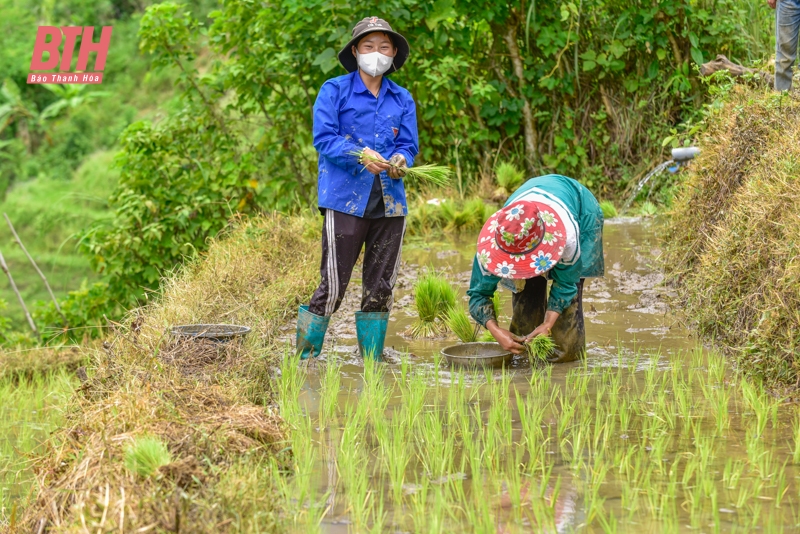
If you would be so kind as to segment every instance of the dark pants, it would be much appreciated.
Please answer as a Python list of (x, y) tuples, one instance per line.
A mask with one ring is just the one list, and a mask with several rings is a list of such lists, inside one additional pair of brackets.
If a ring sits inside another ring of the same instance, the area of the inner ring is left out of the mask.
[[(556, 345), (554, 353), (548, 360), (552, 363), (560, 363), (573, 361), (584, 356), (585, 350), (585, 333), (584, 318), (582, 308), (582, 290), (584, 281), (582, 277), (578, 284), (578, 292), (574, 300), (561, 314), (551, 330), (551, 335)], [(510, 331), (514, 334), (524, 336), (529, 334), (544, 321), (547, 305), (547, 281), (542, 275), (526, 280), (524, 290), (513, 294), (512, 299), (513, 310)]]
[(364, 246), (365, 250), (363, 265), (361, 312), (389, 312), (393, 302), (393, 290), (400, 262), (400, 254), (405, 228), (405, 217), (386, 217), (375, 219), (362, 218), (327, 209), (324, 218), (322, 240), (321, 282), (312, 297), (308, 311), (320, 316), (330, 316), (338, 309), (342, 301), (354, 267)]

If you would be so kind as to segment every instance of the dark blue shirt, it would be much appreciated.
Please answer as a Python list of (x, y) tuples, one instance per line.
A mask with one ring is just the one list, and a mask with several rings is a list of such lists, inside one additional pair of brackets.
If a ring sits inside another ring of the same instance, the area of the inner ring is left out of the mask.
[[(409, 92), (384, 76), (377, 98), (367, 89), (357, 71), (326, 81), (321, 88), (314, 105), (313, 124), (314, 145), (319, 154), (318, 207), (362, 217), (368, 204), (374, 178), (350, 153), (368, 147), (378, 152), (387, 160), (396, 153), (403, 155), (408, 166), (412, 166), (418, 151), (418, 140), (415, 103)], [(407, 203), (402, 179), (391, 179), (385, 171), (379, 174), (386, 217), (405, 216), (407, 212)]]

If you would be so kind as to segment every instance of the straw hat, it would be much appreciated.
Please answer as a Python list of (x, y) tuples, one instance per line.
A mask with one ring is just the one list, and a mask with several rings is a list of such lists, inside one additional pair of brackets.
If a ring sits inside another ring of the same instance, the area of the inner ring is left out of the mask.
[(392, 30), (391, 26), (383, 19), (376, 17), (366, 17), (356, 24), (352, 32), (352, 38), (342, 49), (338, 54), (338, 58), (340, 62), (348, 72), (355, 72), (358, 68), (357, 59), (353, 54), (351, 48), (357, 44), (361, 38), (370, 33), (377, 32), (382, 32), (390, 35), (397, 50), (392, 66), (383, 74), (386, 75), (400, 69), (405, 62), (409, 54), (409, 45), (406, 39), (400, 34)]
[(566, 228), (564, 223), (552, 207), (540, 202), (520, 200), (512, 203), (498, 211), (488, 219), (480, 233), (477, 244), (477, 258), (484, 271), (499, 277), (513, 279), (527, 279), (544, 274), (558, 263), (563, 254), (566, 243)]

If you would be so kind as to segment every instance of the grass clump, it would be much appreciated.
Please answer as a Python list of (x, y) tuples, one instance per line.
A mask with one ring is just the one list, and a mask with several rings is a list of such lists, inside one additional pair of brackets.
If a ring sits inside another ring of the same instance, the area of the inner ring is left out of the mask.
[(613, 202), (608, 200), (604, 200), (599, 203), (599, 205), (602, 211), (604, 218), (607, 219), (613, 218), (618, 216), (618, 212)]
[(549, 356), (551, 356), (555, 348), (555, 343), (551, 337), (546, 335), (539, 335), (524, 344), (531, 360), (546, 361)]
[(462, 343), (467, 343), (476, 341), (476, 330), (470, 320), (467, 312), (461, 305), (451, 307), (448, 311), (445, 321), (447, 328), (457, 336)]
[(147, 477), (155, 475), (160, 467), (171, 463), (171, 455), (166, 445), (162, 440), (155, 436), (149, 435), (145, 435), (137, 438), (130, 444), (126, 447), (124, 460), (125, 466), (130, 472), (142, 477)]
[(415, 306), (418, 314), (418, 319), (412, 327), (412, 336), (417, 337), (426, 337), (438, 334), (442, 331), (442, 322), (447, 318), (449, 311), (455, 305), (457, 293), (444, 276), (432, 270), (427, 270), (417, 281), (414, 285)]
[(737, 88), (727, 96), (716, 111), (709, 116), (701, 152), (680, 187), (673, 215), (664, 236), (667, 246), (664, 264), (672, 281), (679, 288), (682, 307), (700, 333), (712, 339), (736, 359), (739, 369), (766, 380), (772, 386), (797, 384), (800, 366), (797, 333), (800, 329), (800, 291), (800, 220), (797, 216), (800, 193), (797, 183), (800, 165), (800, 103), (783, 95), (753, 89)]

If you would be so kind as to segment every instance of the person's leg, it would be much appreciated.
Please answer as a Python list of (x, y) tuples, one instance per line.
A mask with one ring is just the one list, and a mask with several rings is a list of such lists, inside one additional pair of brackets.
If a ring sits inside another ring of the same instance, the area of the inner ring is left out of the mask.
[(548, 361), (552, 363), (570, 362), (585, 356), (585, 332), (584, 317), (582, 309), (582, 291), (585, 278), (581, 278), (578, 284), (578, 293), (571, 303), (562, 313), (556, 321), (551, 331), (551, 335), (556, 345), (554, 352)]
[(311, 299), (308, 310), (316, 315), (330, 317), (340, 306), (354, 268), (359, 256), (370, 225), (370, 220), (330, 210), (326, 210), (322, 239), (321, 280)]
[(800, 0), (778, 0), (776, 11), (776, 48), (775, 71), (775, 90), (783, 91), (791, 89), (792, 81), (792, 68), (796, 58), (798, 45), (798, 34), (800, 30)]
[(516, 335), (525, 336), (529, 334), (544, 321), (547, 303), (547, 279), (543, 276), (537, 276), (533, 278), (527, 279), (523, 290), (512, 295), (512, 319), (510, 328), (510, 332)]
[(397, 278), (400, 262), (402, 243), (405, 230), (405, 217), (386, 217), (371, 220), (365, 241), (365, 251), (362, 280), (362, 297), (361, 310), (355, 314), (359, 350), (362, 357), (369, 357), (380, 360), (382, 356), (390, 311), (393, 303), (393, 289)]
[(330, 317), (340, 306), (354, 266), (358, 258), (368, 226), (363, 219), (331, 210), (326, 210), (323, 226), (322, 245), (321, 280), (308, 306), (299, 306), (296, 339), (296, 350), (301, 354), (301, 358), (317, 357), (321, 352)]
[(402, 243), (405, 231), (405, 217), (386, 217), (370, 220), (370, 225), (365, 237), (365, 252), (363, 266), (361, 312), (390, 312), (393, 302), (393, 289), (398, 273), (400, 263)]

